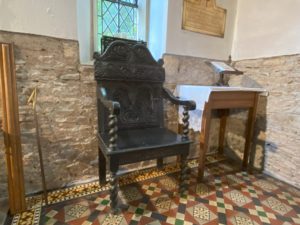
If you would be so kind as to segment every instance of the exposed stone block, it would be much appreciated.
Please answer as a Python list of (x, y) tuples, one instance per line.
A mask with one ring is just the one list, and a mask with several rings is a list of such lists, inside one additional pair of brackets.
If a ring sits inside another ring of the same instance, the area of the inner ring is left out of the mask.
[(69, 74), (61, 75), (60, 78), (62, 80), (79, 80), (80, 78), (80, 77), (79, 73), (75, 73), (73, 74)]

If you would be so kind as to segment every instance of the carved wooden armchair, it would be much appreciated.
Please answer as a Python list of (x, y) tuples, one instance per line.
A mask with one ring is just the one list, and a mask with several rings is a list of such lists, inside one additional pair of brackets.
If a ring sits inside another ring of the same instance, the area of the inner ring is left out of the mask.
[[(99, 152), (99, 176), (100, 184), (106, 183), (106, 163), (108, 163), (111, 174), (111, 181), (110, 204), (112, 209), (115, 214), (118, 210), (117, 202), (118, 188), (118, 170), (120, 165), (128, 164), (146, 160), (157, 159), (159, 165), (164, 157), (173, 156), (175, 155), (180, 156), (181, 169), (179, 193), (183, 193), (186, 189), (185, 181), (187, 178), (187, 168), (186, 159), (188, 155), (191, 142), (188, 137), (188, 110), (195, 110), (195, 103), (192, 101), (185, 101), (174, 97), (170, 91), (163, 87), (163, 83), (165, 79), (165, 73), (163, 67), (155, 61), (147, 48), (143, 45), (139, 44), (131, 46), (121, 41), (116, 41), (111, 43), (103, 54), (95, 53), (95, 78), (97, 82), (98, 126)], [(177, 134), (164, 127), (163, 102), (163, 98), (167, 99), (175, 104), (184, 106), (184, 127), (182, 135)]]

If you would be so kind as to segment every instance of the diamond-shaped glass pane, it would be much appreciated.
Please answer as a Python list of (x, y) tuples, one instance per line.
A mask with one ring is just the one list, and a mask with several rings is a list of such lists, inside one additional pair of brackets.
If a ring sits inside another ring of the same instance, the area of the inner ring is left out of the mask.
[(126, 33), (128, 37), (128, 38), (135, 39), (136, 33), (135, 34), (136, 27), (135, 8), (130, 7), (126, 6), (121, 6), (120, 9), (120, 32), (122, 33)]
[(130, 39), (137, 39), (137, 0), (118, 0), (114, 2), (107, 0), (98, 0), (98, 35), (99, 41), (103, 35), (112, 36), (116, 36), (125, 38)]
[(108, 1), (103, 1), (103, 9), (102, 18), (103, 22), (101, 23), (103, 24), (102, 33), (105, 35), (113, 36), (114, 34), (119, 32), (118, 18), (119, 16), (119, 7), (117, 3), (107, 2)]

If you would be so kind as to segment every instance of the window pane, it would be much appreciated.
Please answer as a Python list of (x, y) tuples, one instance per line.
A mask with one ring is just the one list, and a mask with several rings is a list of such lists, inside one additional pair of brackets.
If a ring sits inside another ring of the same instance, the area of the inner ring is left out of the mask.
[(130, 39), (137, 39), (137, 0), (117, 0), (113, 2), (109, 0), (98, 0), (98, 30), (98, 42), (99, 44), (103, 35), (111, 36), (115, 36)]
[(113, 3), (106, 1), (104, 1), (103, 4), (103, 15), (102, 13), (103, 24), (102, 33), (105, 35), (113, 36), (113, 34), (118, 33), (118, 5), (117, 3)]
[(127, 38), (132, 39), (136, 39), (136, 19), (134, 11), (135, 13), (135, 8), (130, 7), (126, 6), (121, 6), (120, 9), (120, 33), (122, 34), (126, 34)]

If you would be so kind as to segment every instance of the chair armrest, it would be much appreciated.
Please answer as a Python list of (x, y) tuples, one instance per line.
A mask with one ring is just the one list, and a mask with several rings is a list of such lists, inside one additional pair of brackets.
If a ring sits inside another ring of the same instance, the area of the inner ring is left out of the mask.
[(107, 99), (107, 93), (105, 88), (101, 87), (98, 92), (97, 96), (98, 98), (104, 106), (105, 107), (109, 110), (110, 113), (108, 117), (108, 124), (109, 130), (108, 134), (109, 140), (109, 147), (108, 151), (113, 151), (117, 149), (117, 141), (118, 137), (117, 130), (118, 132), (117, 116), (120, 112), (120, 103), (116, 101), (112, 101)]
[(187, 109), (188, 110), (195, 110), (196, 108), (196, 103), (194, 101), (190, 100), (182, 100), (174, 96), (170, 90), (164, 87), (163, 86), (162, 94), (163, 92), (163, 96), (166, 100), (167, 99), (174, 104), (179, 105), (185, 106)]
[(163, 87), (163, 92), (162, 90), (163, 96), (163, 97), (167, 99), (173, 103), (174, 104), (178, 105), (182, 105), (184, 110), (183, 111), (183, 120), (182, 118), (183, 124), (183, 128), (182, 139), (184, 140), (188, 140), (189, 138), (189, 110), (195, 110), (196, 108), (196, 104), (194, 101), (188, 100), (180, 100), (180, 99), (175, 97), (171, 92), (171, 91), (166, 88)]
[(109, 110), (111, 114), (115, 115), (119, 115), (120, 111), (120, 103), (116, 101), (112, 101), (107, 99), (107, 93), (105, 88), (101, 87), (98, 92), (98, 98), (104, 106), (105, 107)]

